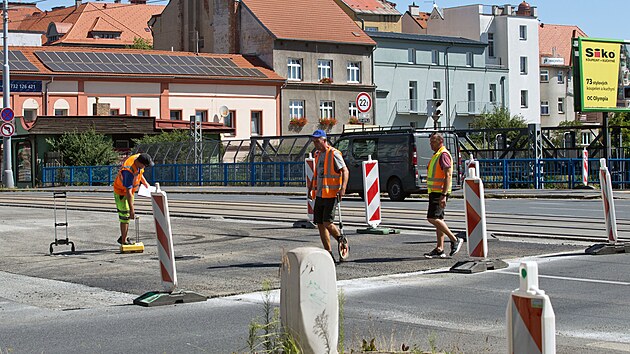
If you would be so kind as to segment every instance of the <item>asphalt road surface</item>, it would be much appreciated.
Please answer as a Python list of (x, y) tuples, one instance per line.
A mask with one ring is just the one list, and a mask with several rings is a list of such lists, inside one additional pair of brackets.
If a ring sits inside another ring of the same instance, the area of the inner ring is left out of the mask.
[[(179, 287), (213, 297), (206, 302), (147, 309), (131, 305), (134, 298), (148, 291), (161, 290), (153, 222), (149, 215), (141, 217), (141, 239), (147, 248), (142, 254), (121, 255), (117, 249), (118, 225), (110, 196), (78, 195), (68, 215), (70, 240), (76, 243), (77, 253), (71, 254), (67, 246), (56, 246), (54, 256), (48, 254), (48, 244), (54, 240), (53, 209), (33, 206), (35, 198), (24, 194), (7, 198), (5, 193), (0, 195), (0, 239), (4, 245), (0, 253), (0, 350), (16, 353), (45, 352), (59, 353), (104, 352), (197, 352), (224, 353), (248, 351), (246, 341), (249, 321), (261, 315), (262, 281), (279, 286), (278, 268), (283, 251), (302, 246), (320, 247), (316, 230), (291, 228), (292, 222), (302, 217), (299, 197), (250, 197), (247, 209), (236, 196), (210, 197), (192, 202), (190, 196), (169, 196), (176, 205), (178, 217), (172, 218)], [(630, 282), (630, 262), (628, 255), (586, 256), (582, 251), (593, 242), (571, 238), (535, 237), (517, 233), (490, 239), (490, 257), (512, 260), (510, 269), (471, 275), (452, 274), (444, 271), (458, 260), (465, 259), (465, 248), (451, 260), (427, 260), (421, 255), (434, 246), (434, 233), (420, 226), (426, 206), (421, 203), (383, 203), (392, 216), (390, 225), (403, 225), (400, 235), (359, 235), (354, 232), (361, 221), (359, 200), (346, 202), (351, 246), (351, 261), (336, 268), (340, 287), (346, 295), (346, 348), (358, 349), (360, 340), (375, 338), (380, 349), (397, 349), (403, 343), (429, 349), (431, 341), (441, 350), (472, 353), (505, 351), (505, 309), (510, 291), (519, 286), (515, 268), (521, 258), (550, 254), (563, 255), (539, 258), (541, 287), (550, 295), (556, 313), (559, 353), (630, 352), (630, 316), (623, 310), (630, 305), (627, 293)], [(489, 215), (501, 215), (502, 223), (518, 231), (533, 229), (532, 236), (546, 234), (546, 223), (567, 235), (596, 234), (603, 225), (601, 201), (517, 201), (488, 201)], [(458, 201), (449, 203), (454, 224), (459, 223)], [(265, 218), (246, 218), (250, 214), (270, 213)], [(629, 205), (620, 204), (617, 215), (622, 215)], [(541, 222), (535, 215), (546, 215), (548, 220)], [(58, 237), (66, 237), (62, 228)]]

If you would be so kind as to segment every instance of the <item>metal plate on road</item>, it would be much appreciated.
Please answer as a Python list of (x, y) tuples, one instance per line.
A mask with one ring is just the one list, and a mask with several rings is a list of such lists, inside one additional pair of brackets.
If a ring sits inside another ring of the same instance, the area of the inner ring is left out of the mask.
[(11, 108), (7, 107), (5, 107), (0, 111), (0, 115), (3, 121), (7, 122), (11, 122), (14, 118), (14, 112)]
[(13, 136), (15, 132), (15, 128), (13, 124), (9, 123), (3, 123), (0, 127), (0, 134), (1, 132), (2, 136), (7, 137)]

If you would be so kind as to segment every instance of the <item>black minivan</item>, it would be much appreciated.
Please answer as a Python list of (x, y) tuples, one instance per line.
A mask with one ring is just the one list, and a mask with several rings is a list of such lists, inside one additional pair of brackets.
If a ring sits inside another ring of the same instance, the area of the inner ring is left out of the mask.
[[(367, 161), (369, 155), (374, 160), (378, 160), (379, 165), (380, 191), (387, 191), (389, 198), (394, 201), (402, 201), (412, 193), (420, 193), (427, 190), (426, 181), (427, 167), (434, 153), (431, 149), (429, 141), (430, 136), (435, 130), (416, 129), (412, 127), (377, 127), (361, 129), (345, 130), (334, 144), (342, 153), (350, 174), (346, 193), (358, 193), (363, 197), (362, 161)], [(444, 137), (444, 144), (451, 153), (453, 157), (454, 170), (453, 175), (453, 189), (460, 185), (460, 175), (459, 171), (461, 162), (456, 133), (448, 131), (439, 131)]]

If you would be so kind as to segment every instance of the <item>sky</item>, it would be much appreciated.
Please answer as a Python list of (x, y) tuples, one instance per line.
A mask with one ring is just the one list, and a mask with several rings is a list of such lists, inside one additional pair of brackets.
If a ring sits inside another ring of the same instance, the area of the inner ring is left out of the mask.
[[(539, 19), (542, 23), (553, 24), (576, 25), (582, 29), (589, 37), (619, 39), (630, 40), (630, 31), (622, 29), (628, 20), (628, 0), (529, 0), (530, 5), (537, 7)], [(453, 0), (436, 0), (436, 4), (443, 8), (474, 4), (495, 5), (502, 5), (508, 3), (516, 6), (521, 2), (512, 0), (512, 2), (504, 0), (491, 1)], [(432, 8), (433, 1), (417, 0), (390, 0), (397, 4), (397, 8), (401, 13), (405, 12), (413, 1), (420, 6), (421, 11), (429, 12)], [(23, 0), (27, 2), (36, 2), (40, 9), (47, 10), (56, 6), (69, 6), (74, 4), (75, 0)], [(147, 4), (167, 4), (169, 0), (148, 0)]]

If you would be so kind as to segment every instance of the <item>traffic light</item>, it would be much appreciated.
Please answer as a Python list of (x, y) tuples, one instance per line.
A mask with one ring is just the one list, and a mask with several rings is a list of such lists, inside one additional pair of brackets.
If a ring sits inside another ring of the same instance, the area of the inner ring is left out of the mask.
[(442, 99), (428, 99), (427, 102), (427, 116), (432, 118), (437, 121), (441, 116), (442, 116), (443, 112), (442, 113), (443, 107), (442, 107), (444, 100)]

